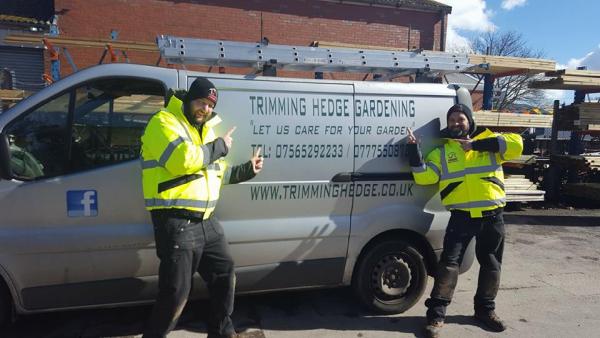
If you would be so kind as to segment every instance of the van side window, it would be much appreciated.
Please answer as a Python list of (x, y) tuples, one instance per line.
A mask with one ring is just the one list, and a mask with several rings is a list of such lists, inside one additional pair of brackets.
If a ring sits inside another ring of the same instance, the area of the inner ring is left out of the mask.
[(75, 105), (72, 129), (72, 140), (70, 152), (70, 172), (76, 172), (139, 158), (141, 146), (140, 138), (147, 123), (151, 116), (163, 107), (164, 101), (164, 89), (159, 83), (145, 82), (139, 80), (123, 79), (106, 79), (75, 89)]
[(155, 81), (127, 78), (100, 79), (72, 89), (16, 119), (5, 129), (10, 141), (12, 171), (17, 179), (28, 180), (44, 177), (52, 177), (91, 169), (138, 158), (141, 149), (140, 138), (147, 123), (151, 116), (164, 106), (165, 89), (162, 83)]
[(9, 139), (11, 155), (11, 167), (13, 174), (17, 179), (32, 180), (41, 177), (49, 177), (61, 175), (66, 172), (67, 131), (70, 93), (66, 93), (46, 103), (14, 121), (5, 129)]

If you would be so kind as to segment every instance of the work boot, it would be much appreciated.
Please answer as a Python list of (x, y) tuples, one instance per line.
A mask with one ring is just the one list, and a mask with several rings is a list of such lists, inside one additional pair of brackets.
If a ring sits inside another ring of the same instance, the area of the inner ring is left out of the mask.
[(425, 333), (426, 338), (439, 338), (440, 336), (440, 331), (444, 324), (444, 320), (428, 320), (426, 325), (424, 329)]
[(506, 326), (496, 313), (492, 310), (493, 311), (479, 312), (475, 312), (474, 317), (484, 324), (488, 328), (496, 332), (501, 332), (506, 330)]

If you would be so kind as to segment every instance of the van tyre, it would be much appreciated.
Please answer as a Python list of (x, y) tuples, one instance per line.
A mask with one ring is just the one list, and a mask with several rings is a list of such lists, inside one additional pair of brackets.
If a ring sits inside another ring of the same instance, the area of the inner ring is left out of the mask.
[(412, 307), (421, 297), (426, 287), (427, 279), (427, 272), (423, 257), (415, 248), (406, 242), (399, 240), (389, 240), (380, 242), (369, 248), (367, 252), (363, 254), (355, 270), (352, 284), (355, 292), (363, 304), (372, 311), (385, 314), (401, 313)]

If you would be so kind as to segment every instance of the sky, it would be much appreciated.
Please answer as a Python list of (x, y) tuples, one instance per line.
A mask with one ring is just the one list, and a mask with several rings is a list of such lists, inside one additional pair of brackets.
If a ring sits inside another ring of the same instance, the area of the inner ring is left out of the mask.
[[(600, 15), (600, 1), (577, 0), (435, 0), (453, 7), (448, 19), (448, 27), (447, 50), (455, 50), (464, 51), (468, 46), (468, 40), (491, 29), (499, 32), (508, 31), (515, 31), (521, 33), (528, 46), (533, 50), (542, 52), (543, 58), (556, 61), (558, 69), (574, 69), (579, 66), (587, 66), (587, 69), (600, 71)], [(573, 91), (567, 91), (547, 90), (546, 95), (550, 101), (557, 99), (568, 104), (572, 102)]]

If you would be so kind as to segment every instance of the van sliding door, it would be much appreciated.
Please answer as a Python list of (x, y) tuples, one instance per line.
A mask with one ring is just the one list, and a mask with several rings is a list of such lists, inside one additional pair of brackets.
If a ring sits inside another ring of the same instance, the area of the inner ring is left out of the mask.
[(326, 83), (308, 80), (301, 81), (281, 78), (242, 80), (225, 78), (212, 78), (219, 91), (219, 101), (216, 108), (224, 122), (216, 128), (217, 135), (223, 135), (230, 127), (237, 126), (232, 149), (226, 158), (228, 164), (238, 164), (248, 161), (253, 151), (260, 149), (265, 158), (264, 169), (257, 177), (243, 184), (224, 186), (216, 214), (225, 228), (237, 268), (238, 281), (237, 290), (242, 291), (334, 284), (340, 283), (346, 256), (350, 222), (351, 199), (347, 184), (330, 182), (336, 174), (352, 172), (352, 132), (353, 114), (352, 101), (353, 89), (351, 85)]
[[(354, 183), (354, 200), (351, 238), (349, 256), (357, 255), (365, 243), (379, 233), (393, 229), (406, 229), (424, 234), (431, 228), (433, 214), (428, 212), (429, 203), (436, 194), (435, 186), (426, 187), (418, 186), (414, 183), (406, 152), (406, 141), (409, 127), (421, 138), (424, 155), (434, 147), (442, 122), (445, 126), (445, 111), (454, 103), (456, 91), (437, 84), (418, 84), (371, 82), (360, 82), (355, 84), (356, 91), (354, 100), (355, 118), (354, 136), (355, 142), (353, 151), (354, 163), (354, 173), (352, 179)], [(436, 208), (440, 207), (438, 202)]]

